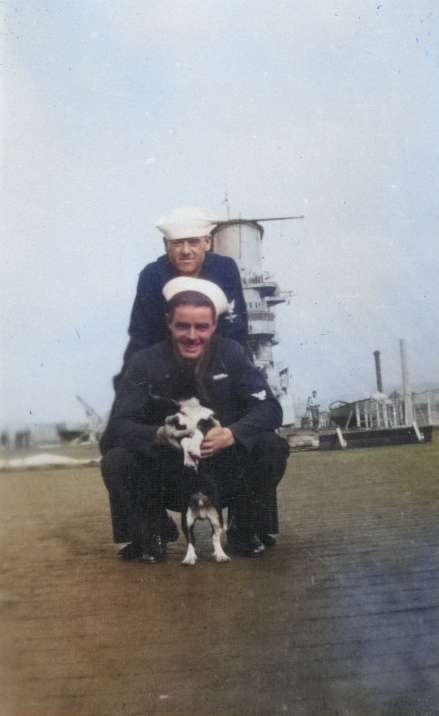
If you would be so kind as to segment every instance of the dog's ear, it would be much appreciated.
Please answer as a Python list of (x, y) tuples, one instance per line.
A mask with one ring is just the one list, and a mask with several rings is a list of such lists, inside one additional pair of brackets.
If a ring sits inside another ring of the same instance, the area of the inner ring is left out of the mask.
[(213, 427), (215, 426), (215, 421), (211, 420), (213, 419), (211, 418), (207, 419), (200, 419), (197, 424), (197, 428), (204, 434), (202, 435), (206, 435), (209, 430)]
[(150, 384), (148, 387), (148, 394), (150, 398), (154, 401), (161, 401), (163, 406), (168, 406), (170, 409), (174, 409), (175, 407), (179, 408), (180, 406), (179, 402), (171, 398), (164, 397), (159, 395), (152, 392), (152, 387)]

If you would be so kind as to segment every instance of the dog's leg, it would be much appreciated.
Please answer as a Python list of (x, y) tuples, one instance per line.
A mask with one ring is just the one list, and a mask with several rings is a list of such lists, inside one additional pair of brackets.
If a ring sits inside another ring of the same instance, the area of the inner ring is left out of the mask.
[(184, 455), (184, 463), (185, 467), (189, 467), (197, 469), (201, 451), (201, 444), (204, 437), (203, 433), (199, 430), (197, 428), (191, 437), (184, 437), (181, 441), (181, 445)]
[(184, 459), (184, 467), (190, 467), (195, 468), (196, 463), (191, 457), (190, 451), (192, 440), (190, 437), (184, 437), (180, 442), (181, 447), (183, 451)]
[(223, 532), (223, 528), (220, 521), (217, 510), (213, 509), (209, 511), (208, 518), (211, 524), (212, 528), (212, 541), (214, 550), (213, 555), (217, 562), (226, 562), (230, 561), (230, 559), (223, 549), (221, 542), (221, 536)]
[(182, 511), (181, 516), (181, 527), (184, 534), (186, 538), (187, 542), (189, 542), (189, 532), (187, 520), (188, 511), (186, 512)]
[(187, 539), (188, 544), (187, 549), (186, 555), (181, 564), (188, 565), (195, 565), (197, 558), (195, 547), (195, 541), (194, 526), (196, 519), (195, 515), (192, 509), (188, 508), (187, 512), (184, 518), (184, 524), (182, 523), (182, 527)]

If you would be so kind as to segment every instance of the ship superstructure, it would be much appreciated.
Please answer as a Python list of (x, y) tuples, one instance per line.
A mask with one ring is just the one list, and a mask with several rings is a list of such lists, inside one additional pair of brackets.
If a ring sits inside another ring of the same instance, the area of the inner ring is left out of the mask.
[(277, 334), (274, 307), (289, 300), (293, 292), (281, 291), (271, 275), (262, 268), (262, 241), (264, 230), (260, 223), (264, 219), (252, 220), (237, 219), (219, 223), (213, 232), (213, 251), (221, 255), (232, 257), (240, 269), (243, 291), (248, 313), (249, 329), (249, 346), (253, 354), (255, 365), (262, 370), (274, 393), (281, 403), (284, 411), (284, 425), (292, 425), (295, 421), (293, 401), (290, 389), (289, 368), (283, 363), (274, 361), (272, 348), (280, 341)]

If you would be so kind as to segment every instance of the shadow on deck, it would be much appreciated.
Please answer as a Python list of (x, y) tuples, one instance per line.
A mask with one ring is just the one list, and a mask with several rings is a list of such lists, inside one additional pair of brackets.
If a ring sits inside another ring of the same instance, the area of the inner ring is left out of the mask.
[(363, 450), (293, 453), (279, 491), (281, 530), (278, 545), (253, 561), (235, 557), (230, 564), (214, 564), (205, 527), (198, 529), (200, 560), (194, 568), (180, 566), (185, 550), (183, 538), (170, 547), (167, 564), (118, 563), (111, 541), (107, 496), (97, 467), (0, 474), (1, 534), (1, 583), (0, 716), (100, 716), (169, 714), (173, 716), (254, 716), (285, 714), (371, 716), (415, 716), (439, 714), (439, 598), (438, 519), (439, 515), (438, 446), (434, 441), (428, 444)]

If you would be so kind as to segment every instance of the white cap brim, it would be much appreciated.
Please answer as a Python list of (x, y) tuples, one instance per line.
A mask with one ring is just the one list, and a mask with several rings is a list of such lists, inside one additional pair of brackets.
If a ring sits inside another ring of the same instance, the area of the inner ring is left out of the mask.
[(168, 302), (178, 294), (185, 291), (194, 291), (202, 294), (211, 300), (215, 308), (217, 316), (228, 311), (228, 301), (226, 295), (218, 285), (208, 280), (197, 278), (181, 276), (173, 279), (166, 283), (163, 289), (163, 294), (167, 302)]

